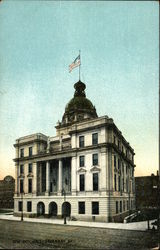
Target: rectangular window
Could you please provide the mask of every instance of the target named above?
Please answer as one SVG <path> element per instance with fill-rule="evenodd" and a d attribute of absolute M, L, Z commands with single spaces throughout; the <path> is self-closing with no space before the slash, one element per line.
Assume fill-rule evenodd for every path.
<path fill-rule="evenodd" d="M 121 179 L 119 175 L 118 178 L 118 191 L 121 191 Z"/>
<path fill-rule="evenodd" d="M 127 210 L 129 210 L 129 201 L 127 199 Z"/>
<path fill-rule="evenodd" d="M 120 170 L 121 164 L 120 159 L 118 159 L 118 170 Z"/>
<path fill-rule="evenodd" d="M 116 192 L 117 190 L 117 177 L 115 173 L 114 178 L 114 186 Z"/>
<path fill-rule="evenodd" d="M 79 205 L 79 214 L 85 214 L 85 202 L 80 202 L 78 203 Z"/>
<path fill-rule="evenodd" d="M 122 180 L 122 186 L 123 184 L 122 190 L 124 193 L 124 177 Z"/>
<path fill-rule="evenodd" d="M 21 149 L 20 150 L 20 157 L 24 157 L 24 148 L 23 148 Z"/>
<path fill-rule="evenodd" d="M 122 151 L 124 154 L 124 147 L 122 145 Z"/>
<path fill-rule="evenodd" d="M 93 166 L 98 165 L 98 154 L 93 154 L 92 156 Z"/>
<path fill-rule="evenodd" d="M 23 174 L 24 172 L 24 165 L 20 165 L 20 174 Z"/>
<path fill-rule="evenodd" d="M 18 204 L 18 211 L 22 211 L 22 201 L 19 201 Z"/>
<path fill-rule="evenodd" d="M 120 201 L 120 213 L 122 213 L 122 201 Z"/>
<path fill-rule="evenodd" d="M 116 137 L 114 135 L 114 144 L 116 144 Z"/>
<path fill-rule="evenodd" d="M 114 155 L 114 167 L 116 170 L 116 155 Z"/>
<path fill-rule="evenodd" d="M 32 163 L 29 163 L 28 166 L 28 173 L 32 173 Z"/>
<path fill-rule="evenodd" d="M 85 189 L 85 177 L 82 173 L 82 175 L 80 175 L 80 191 L 84 191 Z"/>
<path fill-rule="evenodd" d="M 29 147 L 29 156 L 32 156 L 32 147 Z"/>
<path fill-rule="evenodd" d="M 98 191 L 98 173 L 93 173 L 93 191 Z"/>
<path fill-rule="evenodd" d="M 28 193 L 32 193 L 32 179 L 28 179 Z"/>
<path fill-rule="evenodd" d="M 29 201 L 27 203 L 27 212 L 31 212 L 32 210 L 32 203 L 33 202 Z"/>
<path fill-rule="evenodd" d="M 80 136 L 79 139 L 79 147 L 84 147 L 84 136 Z"/>
<path fill-rule="evenodd" d="M 123 201 L 123 211 L 125 211 L 125 201 Z"/>
<path fill-rule="evenodd" d="M 85 163 L 85 156 L 80 156 L 79 159 L 80 162 L 79 163 L 80 167 L 84 167 Z"/>
<path fill-rule="evenodd" d="M 94 133 L 93 135 L 92 133 L 92 145 L 97 145 L 98 143 L 98 133 Z"/>
<path fill-rule="evenodd" d="M 92 202 L 92 214 L 99 214 L 99 202 Z"/>
<path fill-rule="evenodd" d="M 120 141 L 118 139 L 118 147 L 120 150 Z"/>
<path fill-rule="evenodd" d="M 25 192 L 23 190 L 23 181 L 24 180 L 20 179 L 20 193 L 21 193 Z"/>
<path fill-rule="evenodd" d="M 118 214 L 118 201 L 116 201 L 116 214 Z"/>

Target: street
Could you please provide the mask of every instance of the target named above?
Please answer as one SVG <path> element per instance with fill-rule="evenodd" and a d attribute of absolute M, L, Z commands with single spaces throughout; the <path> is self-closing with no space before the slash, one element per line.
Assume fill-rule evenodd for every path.
<path fill-rule="evenodd" d="M 74 249 L 81 248 L 104 249 L 150 249 L 153 247 L 157 246 L 157 236 L 153 232 L 149 231 L 142 232 L 142 231 L 121 230 L 117 229 L 99 228 L 80 227 L 76 226 L 60 225 L 49 224 L 24 222 L 18 221 L 0 220 L 0 248 L 19 249 L 53 249 L 57 248 Z"/>

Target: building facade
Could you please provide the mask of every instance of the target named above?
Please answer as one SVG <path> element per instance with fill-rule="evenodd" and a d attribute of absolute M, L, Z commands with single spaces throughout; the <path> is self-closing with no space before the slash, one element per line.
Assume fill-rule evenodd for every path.
<path fill-rule="evenodd" d="M 135 206 L 134 177 L 134 151 L 114 123 L 113 119 L 109 118 L 108 116 L 98 117 L 96 110 L 91 101 L 86 98 L 85 90 L 86 86 L 80 80 L 74 85 L 75 91 L 74 96 L 66 106 L 62 121 L 57 123 L 56 128 L 56 136 L 49 137 L 40 133 L 22 137 L 16 140 L 14 145 L 16 150 L 15 167 L 15 174 L 16 178 L 14 202 L 14 215 L 20 216 L 22 209 L 24 216 L 32 217 L 41 216 L 53 216 L 62 217 L 64 213 L 74 219 L 85 220 L 104 221 L 104 222 L 121 220 L 130 210 L 134 210 Z"/>
<path fill-rule="evenodd" d="M 157 175 L 152 174 L 151 176 L 147 176 L 135 177 L 135 193 L 136 209 L 139 210 L 146 208 L 158 208 L 159 192 L 158 188 L 159 182 L 159 177 L 158 172 L 157 170 Z"/>
<path fill-rule="evenodd" d="M 13 177 L 8 175 L 9 176 L 7 176 L 2 180 L 0 180 L 0 209 L 13 209 L 14 207 L 14 200 L 13 200 L 15 189 L 15 181 Z"/>

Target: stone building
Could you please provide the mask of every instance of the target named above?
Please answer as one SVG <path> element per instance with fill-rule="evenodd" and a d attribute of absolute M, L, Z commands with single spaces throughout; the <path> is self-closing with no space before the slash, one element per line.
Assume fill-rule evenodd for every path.
<path fill-rule="evenodd" d="M 50 137 L 40 133 L 22 137 L 16 140 L 14 145 L 16 150 L 15 169 L 16 183 L 14 201 L 15 206 L 14 215 L 19 216 L 23 208 L 24 216 L 33 217 L 43 215 L 47 217 L 52 216 L 62 217 L 64 210 L 66 215 L 79 220 L 110 221 L 116 221 L 120 220 L 127 214 L 129 210 L 134 209 L 135 205 L 134 182 L 134 151 L 130 145 L 123 136 L 121 132 L 115 125 L 113 120 L 107 116 L 98 117 L 96 110 L 91 101 L 86 98 L 85 90 L 86 86 L 80 80 L 74 85 L 75 91 L 74 96 L 66 106 L 62 121 L 57 123 L 56 127 L 56 136 Z M 65 191 L 66 197 L 63 196 Z"/>
<path fill-rule="evenodd" d="M 0 209 L 4 208 L 7 209 L 13 209 L 14 205 L 14 199 L 13 201 L 15 186 L 15 181 L 13 177 L 8 175 L 9 176 L 7 176 L 2 180 L 0 180 Z"/>

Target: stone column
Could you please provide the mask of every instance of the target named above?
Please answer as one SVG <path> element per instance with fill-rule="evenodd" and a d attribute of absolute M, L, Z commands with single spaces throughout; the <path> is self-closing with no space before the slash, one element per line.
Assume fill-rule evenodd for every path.
<path fill-rule="evenodd" d="M 46 190 L 45 195 L 49 195 L 50 189 L 50 164 L 48 160 L 46 163 Z"/>
<path fill-rule="evenodd" d="M 33 190 L 32 191 L 35 196 L 37 195 L 37 163 L 33 163 L 33 184 L 32 184 L 33 186 Z"/>
<path fill-rule="evenodd" d="M 77 182 L 77 177 L 76 173 L 77 169 L 77 165 L 76 156 L 74 156 L 73 158 L 72 156 L 71 163 L 71 187 L 72 195 L 76 195 L 76 190 L 77 192 L 76 188 Z"/>
<path fill-rule="evenodd" d="M 59 159 L 59 168 L 58 181 L 58 194 L 61 195 L 62 189 L 62 159 Z"/>

